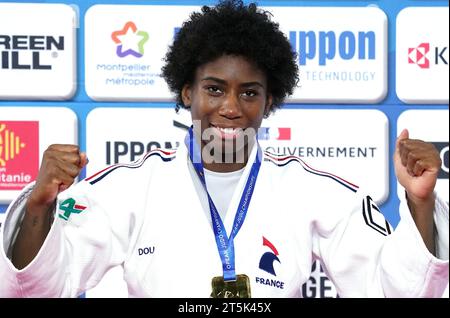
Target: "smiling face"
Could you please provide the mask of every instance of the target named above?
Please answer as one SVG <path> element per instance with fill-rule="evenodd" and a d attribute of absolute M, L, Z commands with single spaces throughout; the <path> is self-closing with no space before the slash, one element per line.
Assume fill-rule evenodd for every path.
<path fill-rule="evenodd" d="M 190 108 L 195 131 L 198 126 L 200 131 L 196 131 L 196 136 L 202 135 L 201 142 L 202 149 L 214 149 L 212 161 L 203 159 L 205 168 L 215 171 L 233 171 L 241 168 L 246 165 L 248 152 L 252 145 L 253 138 L 261 124 L 264 114 L 268 112 L 272 103 L 272 98 L 267 89 L 267 79 L 263 71 L 258 68 L 242 56 L 226 55 L 201 66 L 197 69 L 193 83 L 184 85 L 182 92 L 183 104 Z M 231 155 L 232 160 L 223 160 L 225 155 Z M 202 151 L 203 158 L 206 151 Z"/>

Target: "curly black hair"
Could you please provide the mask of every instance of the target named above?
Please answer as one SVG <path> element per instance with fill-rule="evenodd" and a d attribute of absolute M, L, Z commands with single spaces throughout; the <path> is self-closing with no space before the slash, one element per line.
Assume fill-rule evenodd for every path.
<path fill-rule="evenodd" d="M 271 13 L 258 9 L 254 2 L 246 6 L 239 0 L 225 0 L 220 2 L 214 7 L 203 6 L 200 12 L 192 12 L 189 20 L 185 21 L 177 34 L 164 59 L 166 63 L 162 69 L 162 76 L 166 81 L 170 89 L 176 96 L 176 110 L 185 106 L 182 100 L 181 93 L 183 86 L 193 82 L 197 68 L 224 55 L 236 55 L 243 56 L 252 61 L 266 74 L 268 83 L 268 91 L 273 95 L 273 103 L 271 110 L 280 107 L 287 95 L 291 95 L 299 79 L 295 53 L 285 35 L 279 29 L 279 25 L 271 20 Z"/>

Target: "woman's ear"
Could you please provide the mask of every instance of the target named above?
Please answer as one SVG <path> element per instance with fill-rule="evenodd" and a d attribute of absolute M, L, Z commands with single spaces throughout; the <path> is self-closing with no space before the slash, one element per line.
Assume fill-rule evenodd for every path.
<path fill-rule="evenodd" d="M 190 108 L 191 106 L 191 88 L 189 84 L 185 84 L 182 89 L 181 95 L 183 103 L 186 108 Z"/>
<path fill-rule="evenodd" d="M 264 117 L 267 118 L 269 116 L 271 108 L 272 108 L 273 98 L 271 94 L 270 94 L 267 96 L 266 103 L 264 111 Z"/>

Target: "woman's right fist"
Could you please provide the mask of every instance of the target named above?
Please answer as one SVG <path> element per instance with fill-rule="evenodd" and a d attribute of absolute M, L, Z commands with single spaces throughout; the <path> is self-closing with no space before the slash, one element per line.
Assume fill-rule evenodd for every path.
<path fill-rule="evenodd" d="M 44 153 L 35 186 L 28 201 L 28 206 L 51 206 L 55 200 L 58 194 L 72 185 L 75 179 L 79 174 L 83 167 L 87 164 L 88 160 L 85 153 L 80 152 L 79 147 L 76 145 L 53 144 L 47 148 Z"/>

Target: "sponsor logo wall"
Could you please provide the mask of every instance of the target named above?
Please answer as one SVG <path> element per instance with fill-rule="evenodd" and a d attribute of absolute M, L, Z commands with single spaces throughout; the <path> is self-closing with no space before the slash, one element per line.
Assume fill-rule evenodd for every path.
<path fill-rule="evenodd" d="M 192 121 L 188 118 L 190 112 L 184 111 L 180 111 L 178 115 L 173 108 L 96 108 L 88 114 L 86 123 L 87 145 L 86 151 L 89 155 L 90 162 L 87 166 L 87 175 L 91 175 L 109 165 L 119 163 L 125 163 L 136 160 L 146 153 L 157 148 L 177 149 L 183 142 L 187 129 L 178 126 L 189 127 Z"/>
<path fill-rule="evenodd" d="M 85 57 L 86 91 L 89 97 L 95 100 L 121 100 L 125 101 L 138 100 L 169 100 L 171 95 L 165 82 L 160 76 L 160 72 L 168 45 L 172 42 L 176 29 L 189 13 L 198 8 L 193 6 L 178 6 L 94 5 L 87 10 L 85 20 L 85 30 L 89 30 L 85 36 Z"/>
<path fill-rule="evenodd" d="M 396 89 L 398 97 L 406 103 L 437 103 L 448 104 L 449 94 L 449 52 L 448 48 L 449 40 L 449 33 L 448 29 L 449 19 L 449 12 L 448 8 L 426 8 L 410 7 L 402 10 L 398 15 L 396 20 L 397 26 L 396 46 L 397 50 L 396 61 Z M 415 80 L 410 81 L 411 77 Z"/>
<path fill-rule="evenodd" d="M 388 171 L 388 119 L 383 112 L 376 110 L 343 109 L 339 110 L 331 109 L 326 111 L 313 109 L 281 109 L 264 121 L 260 133 L 261 146 L 267 151 L 287 156 L 292 155 L 303 158 L 307 163 L 315 168 L 332 173 L 359 185 L 373 195 L 373 199 L 380 204 L 385 201 L 389 192 Z"/>
<path fill-rule="evenodd" d="M 278 7 L 270 7 L 269 9 L 280 24 L 281 29 L 288 35 L 292 48 L 298 53 L 298 62 L 301 72 L 301 87 L 297 88 L 291 97 L 292 101 L 300 102 L 319 103 L 329 102 L 334 103 L 375 103 L 382 100 L 387 92 L 387 15 L 377 7 L 334 7 L 330 8 L 310 7 L 298 7 L 294 8 Z M 318 16 L 324 17 L 318 20 Z"/>
<path fill-rule="evenodd" d="M 76 90 L 76 22 L 77 17 L 73 8 L 65 4 L 35 4 L 13 3 L 0 3 L 0 99 L 30 99 L 61 100 L 71 98 Z"/>
<path fill-rule="evenodd" d="M 43 153 L 49 145 L 56 143 L 78 143 L 78 122 L 77 117 L 73 110 L 65 107 L 0 107 L 0 202 L 5 204 L 10 202 L 18 195 L 25 185 L 36 179 L 41 160 Z"/>
<path fill-rule="evenodd" d="M 43 151 L 52 143 L 77 143 L 87 152 L 90 162 L 82 176 L 93 173 L 107 165 L 136 160 L 146 152 L 157 147 L 176 148 L 182 145 L 186 126 L 191 125 L 188 111 L 175 114 L 173 100 L 160 74 L 162 59 L 177 30 L 192 10 L 200 8 L 201 1 L 189 1 L 185 7 L 178 1 L 148 1 L 145 6 L 139 1 L 111 0 L 107 6 L 92 0 L 59 1 L 51 0 L 37 3 L 0 2 L 0 228 L 8 205 L 24 185 L 36 178 Z M 336 174 L 368 189 L 394 228 L 398 221 L 398 200 L 401 196 L 390 162 L 397 134 L 404 128 L 408 128 L 412 137 L 433 142 L 440 152 L 443 162 L 436 190 L 448 203 L 448 75 L 448 1 L 409 0 L 394 4 L 390 0 L 368 1 L 340 1 L 332 6 L 327 1 L 308 1 L 283 3 L 262 0 L 258 3 L 271 12 L 297 53 L 300 72 L 300 85 L 287 101 L 287 106 L 263 121 L 259 136 L 262 146 L 269 151 L 299 156 L 316 168 Z M 336 291 L 318 264 L 314 263 L 310 280 L 300 288 L 304 297 L 336 297 Z M 127 295 L 126 287 L 121 281 L 121 270 L 116 268 L 110 271 L 97 287 L 86 293 L 86 297 L 123 297 Z"/>

